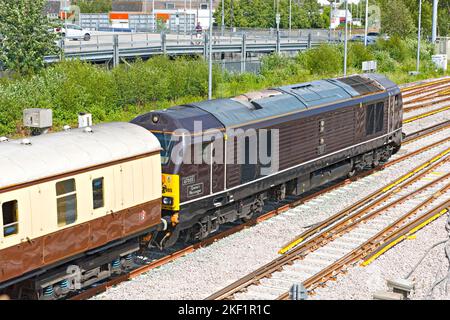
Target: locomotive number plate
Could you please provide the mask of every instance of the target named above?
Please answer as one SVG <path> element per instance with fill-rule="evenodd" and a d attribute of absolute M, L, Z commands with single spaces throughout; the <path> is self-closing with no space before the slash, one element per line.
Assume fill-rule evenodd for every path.
<path fill-rule="evenodd" d="M 195 175 L 191 175 L 191 176 L 184 177 L 182 180 L 182 184 L 184 185 L 187 185 L 195 183 Z"/>
<path fill-rule="evenodd" d="M 192 197 L 203 194 L 203 183 L 197 183 L 199 184 L 192 185 L 187 188 L 187 193 L 188 197 Z"/>

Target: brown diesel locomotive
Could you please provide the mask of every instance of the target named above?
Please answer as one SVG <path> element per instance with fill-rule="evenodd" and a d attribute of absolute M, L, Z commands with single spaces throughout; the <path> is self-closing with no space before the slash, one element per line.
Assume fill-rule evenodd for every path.
<path fill-rule="evenodd" d="M 260 211 L 266 199 L 281 200 L 290 194 L 298 195 L 333 180 L 379 164 L 385 161 L 400 148 L 402 137 L 402 100 L 400 90 L 397 85 L 380 74 L 364 74 L 285 86 L 239 96 L 234 98 L 207 101 L 151 112 L 135 118 L 132 122 L 149 130 L 158 138 L 162 146 L 163 217 L 171 228 L 158 239 L 161 246 L 170 246 L 182 235 L 188 238 L 200 239 L 217 230 L 220 224 L 241 219 L 247 220 Z"/>

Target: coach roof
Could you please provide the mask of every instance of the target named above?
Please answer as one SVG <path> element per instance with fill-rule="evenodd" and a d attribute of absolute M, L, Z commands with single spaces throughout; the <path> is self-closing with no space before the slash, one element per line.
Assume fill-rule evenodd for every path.
<path fill-rule="evenodd" d="M 115 161 L 159 151 L 160 145 L 156 137 L 142 127 L 128 123 L 108 123 L 91 126 L 92 131 L 83 129 L 72 129 L 64 132 L 52 133 L 20 140 L 13 140 L 0 142 L 0 189 L 10 186 L 20 184 L 92 167 Z"/>

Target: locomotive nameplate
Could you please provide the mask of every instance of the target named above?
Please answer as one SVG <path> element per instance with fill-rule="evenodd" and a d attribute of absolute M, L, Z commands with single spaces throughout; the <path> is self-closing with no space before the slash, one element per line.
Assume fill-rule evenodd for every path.
<path fill-rule="evenodd" d="M 195 175 L 192 175 L 185 177 L 182 179 L 182 183 L 183 185 L 187 185 L 195 183 Z"/>
<path fill-rule="evenodd" d="M 187 191 L 187 195 L 188 197 L 192 197 L 203 194 L 203 183 L 199 183 L 194 185 L 188 186 Z"/>

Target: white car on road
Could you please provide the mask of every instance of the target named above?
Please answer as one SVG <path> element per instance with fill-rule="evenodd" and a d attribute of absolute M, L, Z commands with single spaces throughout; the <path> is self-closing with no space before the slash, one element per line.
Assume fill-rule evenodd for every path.
<path fill-rule="evenodd" d="M 55 32 L 60 33 L 64 38 L 69 39 L 74 39 L 78 40 L 82 39 L 88 42 L 91 38 L 91 34 L 89 30 L 84 29 L 77 25 L 73 24 L 66 24 L 62 27 L 55 28 Z"/>

